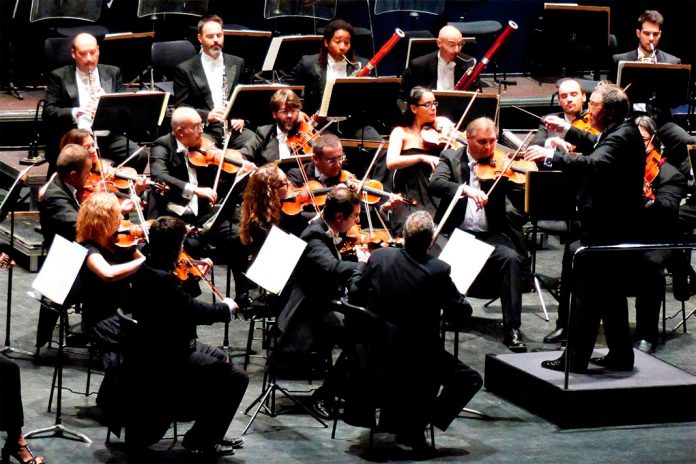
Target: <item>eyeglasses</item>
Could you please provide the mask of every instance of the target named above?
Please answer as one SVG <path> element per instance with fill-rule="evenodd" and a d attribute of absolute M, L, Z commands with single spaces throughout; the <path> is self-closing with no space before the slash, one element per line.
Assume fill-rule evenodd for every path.
<path fill-rule="evenodd" d="M 436 108 L 438 107 L 439 103 L 438 101 L 431 101 L 429 102 L 416 104 L 416 106 L 423 107 L 427 109 L 430 109 L 431 107 Z"/>
<path fill-rule="evenodd" d="M 449 47 L 459 47 L 463 46 L 464 42 L 465 41 L 462 40 L 458 41 L 448 41 L 446 42 Z"/>
<path fill-rule="evenodd" d="M 190 129 L 194 131 L 202 130 L 203 129 L 203 125 L 202 122 L 200 122 L 187 127 L 185 128 Z"/>
<path fill-rule="evenodd" d="M 282 116 L 288 116 L 297 115 L 301 112 L 300 111 L 299 109 L 296 109 L 292 110 L 283 110 L 277 111 L 278 114 Z"/>
<path fill-rule="evenodd" d="M 330 159 L 321 159 L 321 161 L 327 164 L 340 165 L 344 162 L 346 158 L 345 154 L 341 156 L 336 158 Z"/>

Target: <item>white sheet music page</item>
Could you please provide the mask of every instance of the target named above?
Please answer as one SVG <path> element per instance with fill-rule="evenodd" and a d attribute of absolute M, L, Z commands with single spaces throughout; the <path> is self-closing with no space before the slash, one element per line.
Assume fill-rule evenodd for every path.
<path fill-rule="evenodd" d="M 87 249 L 75 242 L 71 242 L 59 235 L 56 235 L 41 270 L 32 284 L 32 288 L 41 295 L 58 304 L 63 304 L 70 291 L 86 257 L 87 253 Z"/>
<path fill-rule="evenodd" d="M 472 235 L 456 228 L 451 235 L 440 255 L 439 258 L 447 263 L 451 265 L 451 277 L 457 288 L 465 296 L 469 288 L 482 269 L 490 255 L 494 251 L 494 247 L 482 241 L 478 240 Z"/>
<path fill-rule="evenodd" d="M 262 66 L 262 71 L 271 71 L 273 70 L 280 46 L 283 40 L 283 37 L 274 37 L 272 39 L 267 53 Z"/>
<path fill-rule="evenodd" d="M 280 294 L 285 286 L 302 254 L 306 246 L 306 242 L 291 234 L 286 233 L 277 227 L 273 226 L 259 253 L 246 274 L 249 279 L 273 294 Z"/>

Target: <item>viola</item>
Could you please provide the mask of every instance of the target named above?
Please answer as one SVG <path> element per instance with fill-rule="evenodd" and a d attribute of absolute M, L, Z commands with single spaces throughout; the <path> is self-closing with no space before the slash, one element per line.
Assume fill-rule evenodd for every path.
<path fill-rule="evenodd" d="M 535 171 L 539 170 L 535 162 L 515 159 L 504 172 L 505 167 L 510 161 L 508 154 L 496 147 L 494 154 L 491 158 L 479 160 L 475 167 L 475 176 L 481 180 L 494 180 L 502 175 L 517 184 L 524 184 L 526 181 L 526 172 Z"/>
<path fill-rule="evenodd" d="M 446 117 L 442 116 L 438 116 L 433 124 L 425 126 L 421 131 L 421 138 L 427 143 L 438 146 L 443 146 L 449 143 L 453 149 L 457 149 L 466 144 L 465 134 L 455 130 L 455 126 L 453 122 Z"/>
<path fill-rule="evenodd" d="M 191 164 L 198 167 L 219 166 L 222 158 L 222 170 L 229 174 L 236 173 L 242 167 L 244 159 L 240 151 L 232 149 L 228 149 L 224 151 L 215 147 L 214 142 L 210 139 L 206 137 L 201 137 L 201 146 L 197 147 L 189 148 L 188 153 L 188 157 Z"/>
<path fill-rule="evenodd" d="M 144 226 L 141 224 L 134 224 L 128 220 L 122 220 L 118 230 L 117 231 L 114 236 L 114 244 L 119 247 L 124 248 L 128 248 L 137 245 L 142 242 L 147 240 L 145 228 L 149 228 L 153 221 L 153 220 L 148 221 Z"/>
<path fill-rule="evenodd" d="M 572 126 L 577 128 L 583 131 L 588 132 L 593 135 L 599 135 L 600 131 L 593 127 L 591 123 L 591 120 L 589 111 L 585 111 L 578 116 L 571 124 Z"/>

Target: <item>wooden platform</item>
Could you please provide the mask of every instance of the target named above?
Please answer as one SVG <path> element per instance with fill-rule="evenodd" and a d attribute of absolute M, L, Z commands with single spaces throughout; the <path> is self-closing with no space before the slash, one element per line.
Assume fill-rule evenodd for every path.
<path fill-rule="evenodd" d="M 610 371 L 591 365 L 586 374 L 570 374 L 569 389 L 563 389 L 564 374 L 540 367 L 541 361 L 555 359 L 561 355 L 560 351 L 533 352 L 520 354 L 487 355 L 485 363 L 485 389 L 533 412 L 562 427 L 591 427 L 613 425 L 692 421 L 696 420 L 696 376 L 640 351 L 634 349 L 635 363 L 633 372 L 620 372 Z M 606 355 L 607 350 L 596 350 L 594 356 Z"/>

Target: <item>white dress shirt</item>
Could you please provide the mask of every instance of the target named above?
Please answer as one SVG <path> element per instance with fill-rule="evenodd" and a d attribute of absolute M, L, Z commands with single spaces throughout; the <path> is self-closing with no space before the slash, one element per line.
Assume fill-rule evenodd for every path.
<path fill-rule="evenodd" d="M 195 168 L 188 160 L 188 148 L 183 145 L 179 140 L 176 140 L 177 146 L 177 154 L 181 154 L 184 158 L 187 168 L 189 178 L 181 197 L 190 201 L 187 205 L 182 205 L 172 202 L 168 203 L 167 208 L 176 213 L 177 215 L 182 216 L 190 213 L 197 217 L 198 211 L 198 198 L 195 194 L 194 191 L 197 186 L 197 176 Z"/>
<path fill-rule="evenodd" d="M 215 60 L 205 53 L 201 53 L 201 60 L 205 75 L 211 92 L 214 108 L 220 108 L 224 107 L 224 99 L 227 95 L 223 95 L 223 75 L 225 71 L 224 60 L 221 52 Z"/>
<path fill-rule="evenodd" d="M 78 93 L 79 107 L 84 108 L 89 108 L 95 104 L 92 100 L 93 96 L 103 93 L 100 82 L 98 68 L 96 68 L 90 73 L 85 73 L 76 68 L 75 76 Z M 77 117 L 77 108 L 72 108 L 71 112 L 74 121 L 77 126 L 82 129 L 91 130 L 92 116 L 88 115 Z"/>
<path fill-rule="evenodd" d="M 488 232 L 488 227 L 487 216 L 483 207 L 479 209 L 473 198 L 468 198 L 464 221 L 462 227 L 464 230 L 472 232 Z M 479 189 L 481 188 L 479 179 L 475 175 L 475 168 L 476 162 L 467 151 L 467 157 L 469 162 L 470 174 L 468 185 L 473 188 Z"/>
<path fill-rule="evenodd" d="M 332 58 L 331 55 L 327 55 L 327 62 L 326 81 L 333 80 L 340 77 L 347 77 L 347 64 L 345 60 L 338 61 Z"/>
<path fill-rule="evenodd" d="M 438 51 L 437 82 L 437 86 L 436 90 L 454 90 L 455 85 L 454 78 L 455 66 L 455 62 L 446 63 Z"/>
<path fill-rule="evenodd" d="M 287 143 L 288 138 L 287 134 L 280 130 L 277 124 L 276 127 L 276 137 L 278 141 L 279 155 L 280 160 L 290 158 L 292 155 L 290 149 Z"/>

